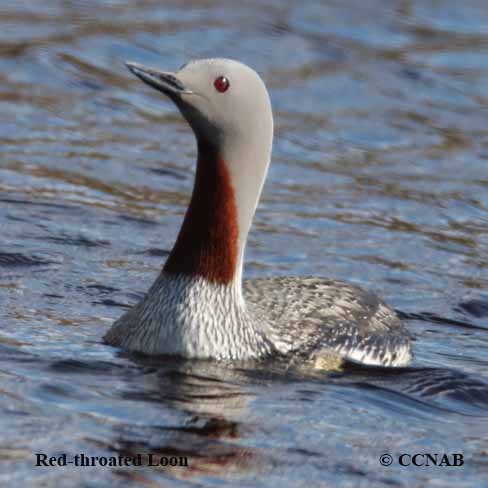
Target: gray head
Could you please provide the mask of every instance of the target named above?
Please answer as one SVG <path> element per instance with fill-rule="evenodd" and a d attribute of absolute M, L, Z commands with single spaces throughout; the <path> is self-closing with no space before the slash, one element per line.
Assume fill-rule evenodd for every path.
<path fill-rule="evenodd" d="M 128 68 L 143 81 L 172 99 L 192 128 L 199 143 L 199 151 L 206 147 L 211 147 L 213 151 L 225 164 L 228 171 L 233 189 L 237 209 L 239 236 L 238 260 L 236 274 L 240 278 L 245 241 L 256 208 L 271 156 L 273 129 L 273 122 L 271 106 L 267 90 L 259 75 L 249 67 L 237 61 L 226 59 L 205 59 L 190 62 L 174 73 L 146 67 L 133 63 L 127 63 Z"/>
<path fill-rule="evenodd" d="M 269 136 L 272 131 L 272 121 L 271 106 L 265 85 L 257 73 L 249 67 L 234 60 L 217 58 L 192 61 L 186 64 L 176 72 L 167 72 L 142 66 L 135 63 L 126 63 L 130 70 L 142 80 L 171 98 L 175 103 L 194 131 L 198 139 L 203 138 L 219 147 L 226 143 L 245 143 L 240 139 L 247 140 L 256 132 L 260 132 L 263 137 Z"/>

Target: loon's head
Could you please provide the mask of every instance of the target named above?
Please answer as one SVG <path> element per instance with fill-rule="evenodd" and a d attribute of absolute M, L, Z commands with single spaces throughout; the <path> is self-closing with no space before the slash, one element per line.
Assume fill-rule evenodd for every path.
<path fill-rule="evenodd" d="M 258 139 L 266 140 L 269 145 L 272 134 L 273 123 L 270 100 L 265 85 L 257 73 L 245 64 L 229 59 L 216 58 L 191 61 L 174 73 L 146 67 L 132 62 L 127 63 L 128 69 L 143 81 L 172 99 L 194 131 L 197 139 L 203 138 L 207 142 L 219 147 L 228 144 L 232 145 L 249 143 L 259 134 Z"/>
<path fill-rule="evenodd" d="M 191 61 L 174 73 L 127 62 L 128 69 L 144 82 L 170 98 L 176 105 L 193 130 L 197 139 L 199 152 L 196 181 L 192 201 L 173 252 L 169 257 L 165 270 L 186 268 L 186 274 L 197 274 L 222 283 L 237 279 L 240 283 L 244 248 L 247 236 L 259 198 L 270 161 L 273 135 L 273 122 L 271 105 L 267 90 L 260 76 L 252 68 L 233 60 L 217 58 Z M 190 253 L 199 264 L 189 264 L 185 267 L 176 259 L 189 261 Z M 227 272 L 214 272 L 217 264 Z M 197 236 L 196 227 L 201 227 Z M 190 244 L 190 235 L 195 243 Z"/>

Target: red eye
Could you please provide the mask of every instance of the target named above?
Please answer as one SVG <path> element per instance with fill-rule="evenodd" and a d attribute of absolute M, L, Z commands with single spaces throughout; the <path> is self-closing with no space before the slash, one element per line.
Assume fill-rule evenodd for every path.
<path fill-rule="evenodd" d="M 222 93 L 226 91 L 229 88 L 230 84 L 229 80 L 224 76 L 220 76 L 214 80 L 214 88 L 215 86 L 216 90 Z"/>

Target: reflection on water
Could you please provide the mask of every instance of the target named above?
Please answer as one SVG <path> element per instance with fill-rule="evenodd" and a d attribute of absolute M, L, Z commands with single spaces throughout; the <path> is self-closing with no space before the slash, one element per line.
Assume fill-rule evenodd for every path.
<path fill-rule="evenodd" d="M 210 486 L 231 482 L 245 486 L 424 486 L 482 486 L 487 474 L 486 433 L 488 413 L 487 340 L 488 294 L 488 132 L 486 126 L 488 102 L 488 11 L 481 0 L 466 3 L 419 1 L 246 2 L 230 7 L 224 2 L 34 1 L 0 3 L 0 230 L 0 433 L 0 478 L 5 485 L 122 486 Z M 276 133 L 272 166 L 247 250 L 247 275 L 316 274 L 343 279 L 374 288 L 400 311 L 416 338 L 413 367 L 394 371 L 352 368 L 327 374 L 275 363 L 232 365 L 129 356 L 99 342 L 106 328 L 126 307 L 137 301 L 153 280 L 172 245 L 191 190 L 195 147 L 192 134 L 170 103 L 132 78 L 122 65 L 125 58 L 172 69 L 195 56 L 235 57 L 256 67 L 269 85 L 275 113 Z M 188 468 L 35 468 L 35 453 L 100 456 L 145 454 L 188 456 Z M 466 463 L 462 468 L 403 469 L 379 465 L 380 454 L 463 452 Z"/>

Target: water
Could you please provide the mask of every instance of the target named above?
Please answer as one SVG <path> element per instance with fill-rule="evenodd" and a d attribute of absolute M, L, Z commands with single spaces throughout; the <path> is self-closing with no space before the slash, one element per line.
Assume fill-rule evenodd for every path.
<path fill-rule="evenodd" d="M 0 4 L 0 390 L 0 467 L 2 486 L 220 486 L 233 483 L 237 486 L 472 487 L 486 484 L 488 469 L 488 169 L 488 10 L 484 1 L 276 1 L 212 2 L 4 0 Z M 140 297 L 156 276 L 175 238 L 192 186 L 195 149 L 193 137 L 172 105 L 126 72 L 125 59 L 172 69 L 190 58 L 215 55 L 237 58 L 255 66 L 269 85 L 275 113 L 276 133 L 273 161 L 247 250 L 246 276 L 317 274 L 351 281 L 374 289 L 403 314 L 415 338 L 413 367 L 393 372 L 353 369 L 331 374 L 286 370 L 278 364 L 235 367 L 209 363 L 154 360 L 132 356 L 101 344 L 101 337 L 113 320 Z M 187 456 L 189 467 L 35 467 L 35 453 L 99 456 L 132 455 L 150 452 L 162 456 Z M 463 467 L 402 467 L 397 463 L 400 453 L 463 453 Z M 381 467 L 379 457 L 386 452 L 395 456 L 392 467 Z"/>

